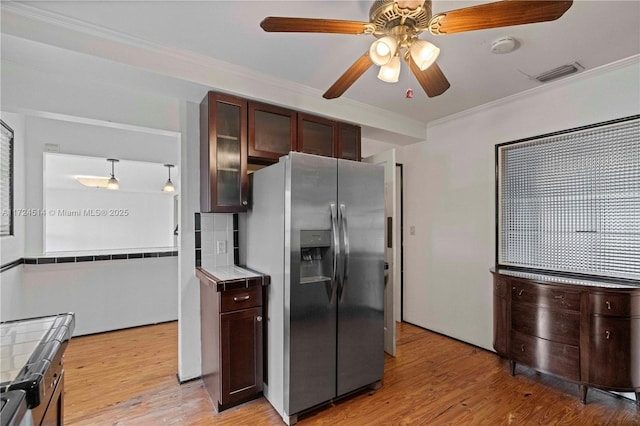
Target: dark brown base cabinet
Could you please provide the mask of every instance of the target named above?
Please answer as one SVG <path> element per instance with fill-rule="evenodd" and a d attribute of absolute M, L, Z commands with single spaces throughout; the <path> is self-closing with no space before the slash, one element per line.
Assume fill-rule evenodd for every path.
<path fill-rule="evenodd" d="M 247 280 L 241 288 L 225 289 L 225 284 L 213 280 L 204 273 L 197 273 L 200 281 L 201 331 L 202 379 L 216 410 L 220 411 L 261 396 L 263 384 L 263 346 L 262 291 L 263 279 Z"/>
<path fill-rule="evenodd" d="M 494 272 L 494 348 L 499 355 L 509 360 L 511 375 L 515 374 L 516 363 L 520 363 L 541 372 L 555 375 L 579 384 L 581 402 L 586 403 L 588 386 L 606 390 L 636 393 L 636 402 L 640 407 L 640 289 L 629 286 L 608 287 L 593 285 L 569 284 L 515 276 L 507 273 Z"/>

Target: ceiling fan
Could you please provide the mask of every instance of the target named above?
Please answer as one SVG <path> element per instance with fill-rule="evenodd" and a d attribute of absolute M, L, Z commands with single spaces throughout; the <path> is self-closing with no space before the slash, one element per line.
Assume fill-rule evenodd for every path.
<path fill-rule="evenodd" d="M 397 82 L 400 72 L 400 58 L 405 60 L 421 86 L 429 97 L 442 95 L 451 85 L 436 62 L 440 50 L 432 44 L 418 38 L 420 33 L 427 31 L 434 35 L 445 35 L 461 32 L 557 20 L 572 6 L 573 1 L 529 0 L 504 0 L 450 11 L 432 16 L 432 1 L 375 0 L 370 9 L 370 22 L 310 18 L 268 17 L 259 24 L 266 32 L 291 32 L 353 34 L 370 34 L 377 38 L 366 53 L 356 60 L 347 70 L 322 96 L 328 100 L 339 97 L 366 71 L 374 64 L 380 66 L 378 78 L 387 82 Z"/>

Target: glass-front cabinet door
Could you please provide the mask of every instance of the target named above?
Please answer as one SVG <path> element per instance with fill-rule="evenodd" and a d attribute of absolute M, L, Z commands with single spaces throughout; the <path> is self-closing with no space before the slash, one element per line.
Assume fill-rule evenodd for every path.
<path fill-rule="evenodd" d="M 337 152 L 337 123 L 331 120 L 300 113 L 298 113 L 298 143 L 297 150 L 301 152 L 323 156 L 331 157 L 335 157 Z"/>
<path fill-rule="evenodd" d="M 296 112 L 291 110 L 270 105 L 254 102 L 249 102 L 248 107 L 248 120 L 249 126 L 248 153 L 249 159 L 261 162 L 265 160 L 276 160 L 292 151 L 296 150 L 297 131 Z"/>
<path fill-rule="evenodd" d="M 338 150 L 337 157 L 340 158 L 349 160 L 360 161 L 361 157 L 361 130 L 359 126 L 352 125 L 344 123 L 338 123 Z"/>
<path fill-rule="evenodd" d="M 201 212 L 237 212 L 246 211 L 247 205 L 247 155 L 246 151 L 247 131 L 247 101 L 236 97 L 210 92 L 201 103 Z"/>

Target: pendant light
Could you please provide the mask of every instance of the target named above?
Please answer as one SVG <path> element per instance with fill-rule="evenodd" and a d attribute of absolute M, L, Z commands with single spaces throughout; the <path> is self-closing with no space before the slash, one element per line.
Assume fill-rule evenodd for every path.
<path fill-rule="evenodd" d="M 168 179 L 163 188 L 163 192 L 175 192 L 175 187 L 171 180 L 171 176 L 170 172 L 172 167 L 174 167 L 174 165 L 170 164 L 164 164 L 164 166 L 168 168 Z"/>
<path fill-rule="evenodd" d="M 111 162 L 111 176 L 109 180 L 108 179 L 107 187 L 105 188 L 112 190 L 118 190 L 120 186 L 119 185 L 119 181 L 115 178 L 114 171 L 114 164 L 120 160 L 116 159 L 107 159 L 108 162 Z"/>

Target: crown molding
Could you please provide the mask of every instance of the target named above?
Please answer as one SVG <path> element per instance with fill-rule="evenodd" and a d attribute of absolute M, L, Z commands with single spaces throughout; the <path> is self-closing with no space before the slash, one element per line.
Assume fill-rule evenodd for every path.
<path fill-rule="evenodd" d="M 498 106 L 508 104 L 525 98 L 552 90 L 575 83 L 575 82 L 592 78 L 596 76 L 605 74 L 631 65 L 640 63 L 640 55 L 635 55 L 607 64 L 592 69 L 586 70 L 572 76 L 554 81 L 502 98 L 438 119 L 428 123 L 427 128 L 437 126 L 447 122 L 475 114 L 484 110 L 488 110 Z"/>
<path fill-rule="evenodd" d="M 52 12 L 27 4 L 11 1 L 2 1 L 2 15 L 12 14 L 34 22 L 77 33 L 96 39 L 135 49 L 162 59 L 152 63 L 127 63 L 131 65 L 171 77 L 203 85 L 205 90 L 213 89 L 256 100 L 263 101 L 359 124 L 383 130 L 405 136 L 410 140 L 424 140 L 426 136 L 426 124 L 385 109 L 343 97 L 339 99 L 329 101 L 322 98 L 323 91 L 301 84 L 280 79 L 237 65 L 194 52 L 168 47 L 124 33 Z M 38 40 L 22 28 L 12 35 L 49 44 L 49 40 Z M 121 59 L 93 50 L 80 52 L 124 63 Z M 281 98 L 274 99 L 261 93 L 257 94 L 256 88 L 269 88 L 268 93 L 277 93 Z M 177 73 L 178 69 L 194 71 L 189 75 Z M 220 84 L 226 78 L 230 84 Z M 69 48 L 59 44 L 51 44 L 58 47 Z M 160 69 L 162 63 L 170 65 Z M 307 102 L 299 102 L 303 98 Z"/>

